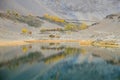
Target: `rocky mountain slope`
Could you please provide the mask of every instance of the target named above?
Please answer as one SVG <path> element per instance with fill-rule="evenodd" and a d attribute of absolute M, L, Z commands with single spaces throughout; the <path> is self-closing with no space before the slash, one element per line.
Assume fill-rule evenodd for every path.
<path fill-rule="evenodd" d="M 93 0 L 74 0 L 76 1 L 70 0 L 72 1 L 66 0 L 27 0 L 23 1 L 19 0 L 11 0 L 11 2 L 8 1 L 10 0 L 1 0 L 0 3 L 0 11 L 6 11 L 10 12 L 7 10 L 19 12 L 17 13 L 19 14 L 15 13 L 14 15 L 10 15 L 0 14 L 0 39 L 3 40 L 16 40 L 35 39 L 53 39 L 49 37 L 51 34 L 53 38 L 54 37 L 53 34 L 58 36 L 56 37 L 59 37 L 54 39 L 76 39 L 83 40 L 87 39 L 100 40 L 116 40 L 120 42 L 120 26 L 120 14 L 119 16 L 120 8 L 120 0 L 99 0 L 101 1 Z M 44 19 L 40 19 L 40 17 L 44 15 L 46 13 L 53 15 L 57 15 L 63 18 L 68 18 L 81 19 L 96 20 L 98 23 L 91 26 L 89 26 L 89 28 L 85 30 L 76 31 L 68 32 L 70 31 L 63 32 L 55 31 L 57 32 L 51 31 L 53 32 L 40 33 L 40 29 L 43 28 L 49 29 L 50 28 L 64 28 L 64 27 L 57 24 L 53 22 L 53 23 L 48 21 Z M 21 33 L 23 28 L 27 28 L 28 30 L 32 32 L 32 35 L 22 35 Z M 111 15 L 110 14 L 110 13 L 116 13 Z M 109 9 L 107 5 L 111 5 L 109 7 Z M 97 20 L 102 20 L 100 21 Z M 77 12 L 77 16 L 76 14 Z M 74 18 L 73 16 L 74 14 Z M 106 15 L 106 19 L 105 17 Z"/>
<path fill-rule="evenodd" d="M 46 13 L 59 16 L 63 18 L 81 19 L 79 20 L 83 19 L 94 20 L 99 20 L 106 16 L 107 15 L 120 12 L 120 0 L 98 0 L 100 1 L 96 0 L 27 0 L 23 1 L 19 0 L 0 0 L 0 10 L 5 11 L 9 9 L 11 10 L 15 10 L 21 13 L 26 14 L 32 14 L 41 16 L 42 15 Z"/>
<path fill-rule="evenodd" d="M 63 14 L 61 16 L 65 17 L 66 16 L 67 18 L 80 19 L 96 20 L 97 20 L 101 19 L 107 15 L 115 13 L 120 12 L 120 0 L 98 0 L 100 1 L 96 0 L 40 0 L 41 2 L 45 2 L 43 3 L 47 5 L 45 6 L 48 6 L 54 11 L 59 14 Z"/>

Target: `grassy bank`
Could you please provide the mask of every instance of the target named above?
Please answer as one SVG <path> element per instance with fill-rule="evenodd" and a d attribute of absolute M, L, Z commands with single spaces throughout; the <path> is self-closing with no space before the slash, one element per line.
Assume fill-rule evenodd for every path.
<path fill-rule="evenodd" d="M 120 44 L 117 43 L 113 41 L 99 41 L 85 40 L 22 40 L 18 41 L 0 41 L 0 46 L 16 46 L 29 44 L 36 43 L 54 43 L 67 42 L 76 42 L 80 44 L 80 46 L 92 46 L 99 47 L 112 48 L 120 48 Z"/>

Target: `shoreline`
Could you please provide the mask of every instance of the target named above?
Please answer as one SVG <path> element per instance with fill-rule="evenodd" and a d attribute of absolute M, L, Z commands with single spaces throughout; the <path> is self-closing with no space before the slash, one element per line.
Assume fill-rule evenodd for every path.
<path fill-rule="evenodd" d="M 30 44 L 37 43 L 55 43 L 68 42 L 75 42 L 79 43 L 80 46 L 90 46 L 103 47 L 107 47 L 116 48 L 120 48 L 120 44 L 116 43 L 117 42 L 111 43 L 111 41 L 108 42 L 106 41 L 97 42 L 92 40 L 56 40 L 52 39 L 54 40 L 24 40 L 10 41 L 0 41 L 0 47 L 14 46 L 18 46 Z"/>
<path fill-rule="evenodd" d="M 22 40 L 20 41 L 21 40 L 17 41 L 0 41 L 0 47 L 13 46 L 17 46 L 29 44 L 27 43 Z"/>
<path fill-rule="evenodd" d="M 0 47 L 5 46 L 17 46 L 30 44 L 35 43 L 54 43 L 67 42 L 79 42 L 83 40 L 17 40 L 15 41 L 0 41 Z"/>

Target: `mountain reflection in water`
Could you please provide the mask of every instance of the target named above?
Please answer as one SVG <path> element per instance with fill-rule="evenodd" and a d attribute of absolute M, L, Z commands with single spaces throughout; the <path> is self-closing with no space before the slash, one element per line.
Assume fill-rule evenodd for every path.
<path fill-rule="evenodd" d="M 105 48 L 89 47 L 81 46 L 77 43 L 40 43 L 38 44 L 34 44 L 21 46 L 13 47 L 0 47 L 0 80 L 120 80 L 120 49 L 116 48 L 112 49 L 113 48 Z"/>

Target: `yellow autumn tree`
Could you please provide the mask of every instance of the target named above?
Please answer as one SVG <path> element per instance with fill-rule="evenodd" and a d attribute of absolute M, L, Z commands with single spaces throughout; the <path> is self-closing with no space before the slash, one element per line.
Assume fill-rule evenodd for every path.
<path fill-rule="evenodd" d="M 48 14 L 44 14 L 44 17 L 47 18 L 50 16 Z"/>
<path fill-rule="evenodd" d="M 66 24 L 64 29 L 67 30 L 72 30 L 70 31 L 75 30 L 77 29 L 77 26 L 74 24 L 72 23 L 68 23 Z"/>
<path fill-rule="evenodd" d="M 23 45 L 22 50 L 25 54 L 28 50 L 29 49 L 25 46 L 24 47 Z"/>
<path fill-rule="evenodd" d="M 61 23 L 65 22 L 65 20 L 60 18 L 57 16 L 52 16 L 48 14 L 44 14 L 44 18 L 45 18 L 52 21 L 56 22 L 60 22 Z"/>
<path fill-rule="evenodd" d="M 28 29 L 26 28 L 22 28 L 22 34 L 27 34 L 28 33 Z"/>
<path fill-rule="evenodd" d="M 81 30 L 87 29 L 88 27 L 86 23 L 82 23 L 79 28 Z"/>

